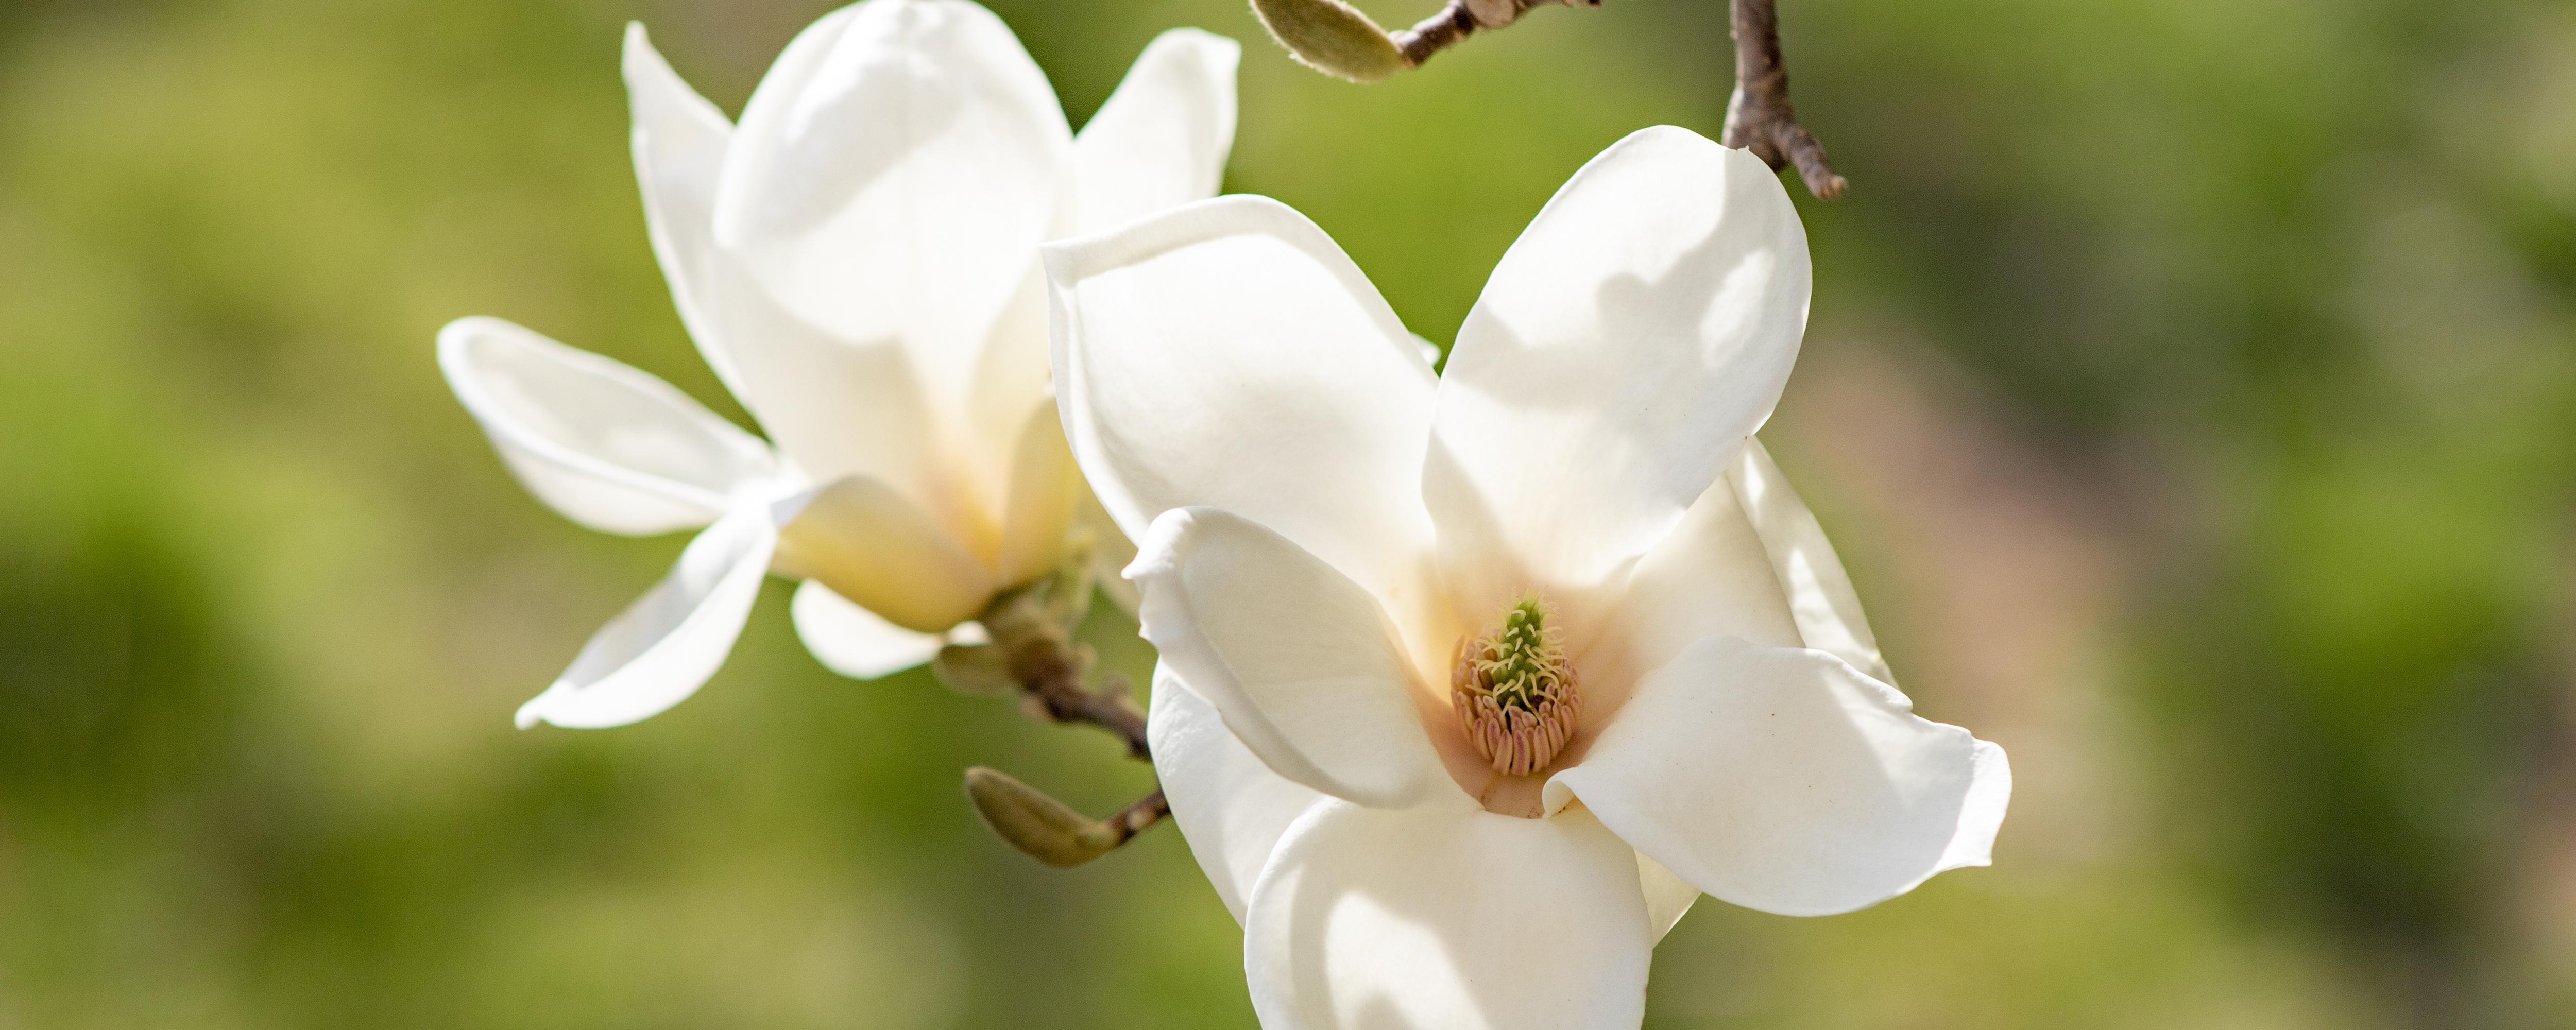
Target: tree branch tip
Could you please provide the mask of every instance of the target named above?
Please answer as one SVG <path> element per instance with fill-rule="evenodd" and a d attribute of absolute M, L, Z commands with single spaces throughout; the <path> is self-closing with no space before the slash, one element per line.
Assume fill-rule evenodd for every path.
<path fill-rule="evenodd" d="M 1849 187 L 1848 180 L 1833 172 L 1820 142 L 1796 120 L 1789 98 L 1789 81 L 1777 28 L 1776 0 L 1730 0 L 1730 32 L 1735 42 L 1735 84 L 1721 138 L 1726 145 L 1748 148 L 1776 171 L 1794 165 L 1811 194 L 1825 201 L 1840 198 Z"/>

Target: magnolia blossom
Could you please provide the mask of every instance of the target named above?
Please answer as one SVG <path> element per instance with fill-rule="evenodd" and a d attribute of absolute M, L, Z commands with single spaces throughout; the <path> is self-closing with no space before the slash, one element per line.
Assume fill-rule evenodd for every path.
<path fill-rule="evenodd" d="M 1753 437 L 1779 397 L 1804 331 L 1811 277 L 1802 225 L 1774 174 L 1754 157 L 1671 127 L 1631 135 L 1579 171 L 1503 258 L 1438 376 L 1372 285 L 1323 232 L 1289 208 L 1260 197 L 1223 197 L 1048 250 L 1059 400 L 1071 446 L 1106 509 L 1138 542 L 1143 631 L 1162 652 L 1151 705 L 1152 755 L 1179 822 L 1216 889 L 1243 924 L 1252 997 L 1267 1027 L 1636 1027 L 1653 944 L 1701 893 L 1777 914 L 1848 912 L 1905 892 L 1940 870 L 1986 863 L 2010 793 L 2004 752 L 1957 727 L 1921 720 L 1891 682 L 1843 569 L 1816 523 Z"/>
<path fill-rule="evenodd" d="M 734 125 L 675 75 L 637 26 L 629 28 L 623 65 L 633 110 L 633 149 L 652 241 L 685 324 L 719 378 L 768 433 L 766 442 L 743 431 L 655 377 L 496 319 L 462 319 L 441 332 L 439 358 L 452 387 L 529 490 L 582 525 L 636 536 L 704 526 L 668 578 L 597 634 L 553 686 L 519 710 L 520 725 L 611 726 L 649 717 L 686 698 L 714 673 L 738 637 L 765 573 L 801 579 L 792 610 L 800 636 L 827 666 L 869 678 L 921 663 L 1004 591 L 1061 565 L 1085 494 L 1062 440 L 1048 382 L 1046 301 L 1036 246 L 1214 194 L 1233 135 L 1235 43 L 1182 29 L 1157 37 L 1085 130 L 1073 135 L 1045 77 L 998 18 L 965 0 L 868 0 L 822 18 L 787 46 Z"/>

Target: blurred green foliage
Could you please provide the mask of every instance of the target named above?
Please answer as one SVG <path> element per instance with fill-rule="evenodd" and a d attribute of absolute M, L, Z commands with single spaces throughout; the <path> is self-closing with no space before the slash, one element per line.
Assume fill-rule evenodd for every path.
<path fill-rule="evenodd" d="M 775 581 L 728 668 L 694 701 L 626 730 L 514 732 L 509 713 L 675 556 L 681 541 L 608 539 L 561 522 L 514 486 L 434 373 L 430 336 L 448 318 L 488 312 L 645 367 L 740 418 L 685 339 L 644 241 L 616 64 L 621 23 L 638 18 L 699 89 L 736 111 L 774 52 L 827 5 L 799 0 L 16 0 L 0 18 L 0 1028 L 1249 1026 L 1236 929 L 1168 829 L 1071 873 L 1042 868 L 991 840 L 958 791 L 965 765 L 995 764 L 1097 813 L 1150 782 L 1099 735 L 1043 726 L 910 673 L 878 684 L 839 680 L 802 654 Z M 2552 1027 L 2576 1024 L 2576 284 L 2576 11 L 2563 4 L 2416 0 L 1788 0 L 1782 11 L 1799 110 L 1855 184 L 1850 199 L 1806 211 L 1819 283 L 1804 367 L 1768 437 L 1844 544 L 1899 674 L 1925 711 L 2003 742 L 2022 784 L 1992 870 L 1955 873 L 1866 914 L 1796 921 L 1704 903 L 1658 950 L 1650 1027 Z M 1079 123 L 1156 30 L 1191 23 L 1247 42 L 1232 189 L 1279 196 L 1333 231 L 1418 332 L 1447 340 L 1500 252 L 1575 166 L 1633 128 L 1669 122 L 1716 134 L 1730 81 L 1722 2 L 1613 0 L 1600 10 L 1545 10 L 1376 87 L 1327 81 L 1268 45 L 1240 0 L 997 1 Z M 1111 615 L 1087 633 L 1130 671 L 1148 657 Z M 1432 5 L 1369 0 L 1380 22 L 1407 23 Z M 2053 645 L 2029 610 L 2084 616 Z"/>

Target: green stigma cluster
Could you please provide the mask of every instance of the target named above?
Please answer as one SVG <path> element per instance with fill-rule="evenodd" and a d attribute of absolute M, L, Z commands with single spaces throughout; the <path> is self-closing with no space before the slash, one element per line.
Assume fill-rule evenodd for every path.
<path fill-rule="evenodd" d="M 1547 624 L 1547 605 L 1537 597 L 1527 597 L 1515 603 L 1504 615 L 1500 626 L 1480 644 L 1476 665 L 1497 707 L 1535 712 L 1543 702 L 1559 697 L 1563 690 L 1564 657 Z"/>

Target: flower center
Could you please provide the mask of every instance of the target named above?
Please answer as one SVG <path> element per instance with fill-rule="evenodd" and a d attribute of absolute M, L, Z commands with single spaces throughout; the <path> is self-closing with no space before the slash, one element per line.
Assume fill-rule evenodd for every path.
<path fill-rule="evenodd" d="M 1529 595 L 1505 610 L 1497 627 L 1460 642 L 1452 672 L 1453 701 L 1469 740 L 1496 772 L 1521 776 L 1544 768 L 1570 741 L 1582 704 L 1575 672 L 1565 658 L 1558 629 L 1547 624 L 1551 608 L 1540 598 Z"/>

